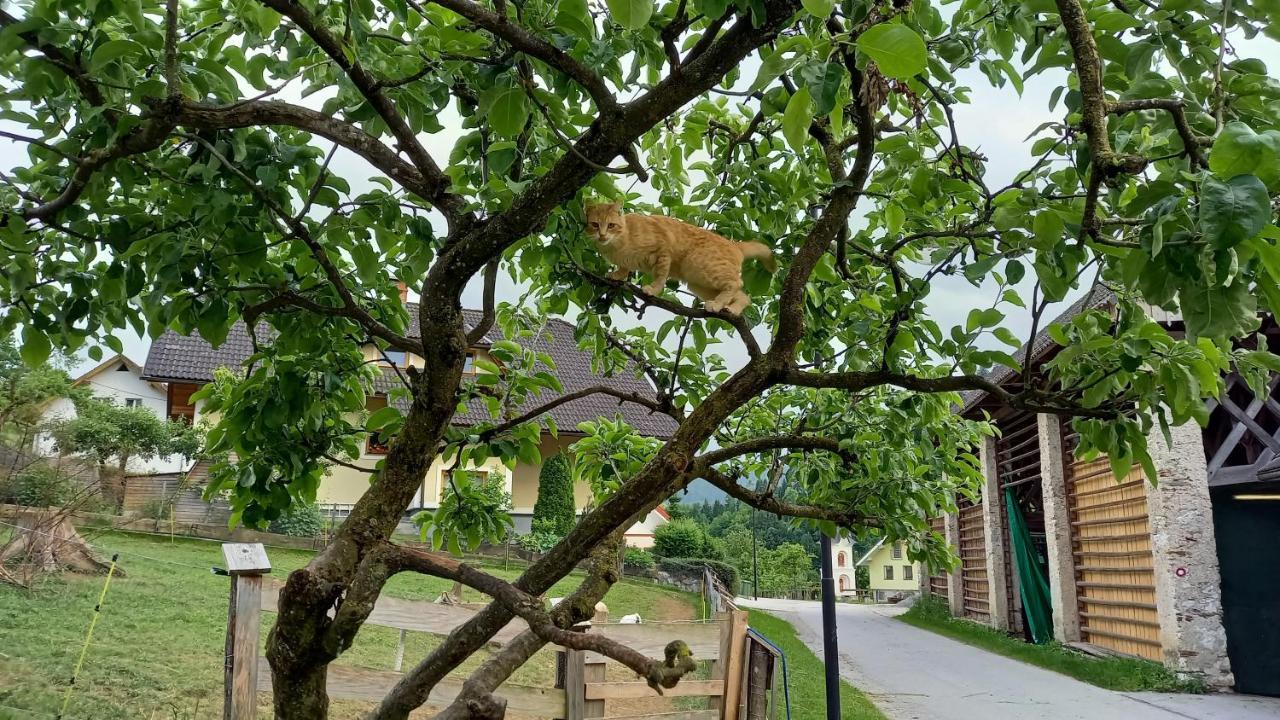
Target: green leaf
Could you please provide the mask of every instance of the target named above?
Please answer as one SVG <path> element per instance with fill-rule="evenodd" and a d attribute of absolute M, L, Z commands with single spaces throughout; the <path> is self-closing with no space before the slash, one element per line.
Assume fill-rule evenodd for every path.
<path fill-rule="evenodd" d="M 831 15 L 835 4 L 835 0 L 802 0 L 802 5 L 805 10 L 816 17 L 824 19 Z"/>
<path fill-rule="evenodd" d="M 384 428 L 394 422 L 399 422 L 402 417 L 401 411 L 397 408 L 392 406 L 386 406 L 372 413 L 367 420 L 365 426 L 368 431 L 373 432 Z"/>
<path fill-rule="evenodd" d="M 89 68 L 91 72 L 99 71 L 114 60 L 127 55 L 141 55 L 145 53 L 143 46 L 133 40 L 125 39 L 116 39 L 105 42 L 96 48 L 89 63 Z"/>
<path fill-rule="evenodd" d="M 875 61 L 880 70 L 885 76 L 898 79 L 907 79 L 925 70 L 927 62 L 926 46 L 922 37 L 914 30 L 898 23 L 889 23 L 874 26 L 860 35 L 857 40 L 858 49 Z"/>
<path fill-rule="evenodd" d="M 555 26 L 579 38 L 592 39 L 595 34 L 595 27 L 589 12 L 586 0 L 563 0 L 557 4 L 558 9 L 555 20 Z"/>
<path fill-rule="evenodd" d="M 51 353 L 51 342 L 42 331 L 28 324 L 22 331 L 22 345 L 20 351 L 21 358 L 29 367 L 36 367 L 42 365 L 49 357 Z"/>
<path fill-rule="evenodd" d="M 1207 176 L 1202 183 L 1199 216 L 1201 232 L 1210 243 L 1220 249 L 1230 248 L 1258 234 L 1271 218 L 1270 200 L 1265 185 L 1254 175 L 1238 175 L 1225 182 Z"/>
<path fill-rule="evenodd" d="M 1045 210 L 1034 217 L 1032 226 L 1036 241 L 1036 248 L 1048 248 L 1052 247 L 1061 241 L 1065 232 L 1065 226 L 1063 221 L 1057 213 L 1051 210 Z"/>
<path fill-rule="evenodd" d="M 1229 286 L 1224 287 L 1207 278 L 1200 284 L 1184 288 L 1180 294 L 1180 304 L 1187 331 L 1192 337 L 1224 337 L 1242 335 L 1252 330 L 1257 323 L 1256 297 L 1250 292 L 1246 283 L 1236 282 Z"/>
<path fill-rule="evenodd" d="M 516 83 L 498 85 L 486 92 L 480 99 L 480 107 L 491 128 L 499 135 L 505 137 L 516 137 L 523 129 L 529 115 L 529 110 L 525 93 Z"/>
<path fill-rule="evenodd" d="M 812 107 L 809 90 L 802 86 L 791 98 L 784 113 L 782 125 L 783 133 L 789 145 L 798 153 L 802 153 L 808 137 L 808 130 L 813 118 Z"/>
<path fill-rule="evenodd" d="M 1209 166 L 1211 171 L 1220 178 L 1231 178 L 1243 174 L 1252 174 L 1258 176 L 1268 188 L 1275 189 L 1280 188 L 1280 131 L 1273 130 L 1257 133 L 1243 122 L 1234 121 L 1226 124 L 1213 145 L 1209 155 Z"/>
<path fill-rule="evenodd" d="M 632 30 L 638 30 L 645 27 L 653 13 L 654 7 L 652 0 L 605 0 L 613 18 L 625 28 Z"/>
<path fill-rule="evenodd" d="M 844 69 L 837 63 L 823 62 L 810 64 L 801 68 L 799 74 L 810 92 L 815 104 L 815 116 L 821 117 L 832 113 L 836 106 L 836 99 L 843 77 Z"/>

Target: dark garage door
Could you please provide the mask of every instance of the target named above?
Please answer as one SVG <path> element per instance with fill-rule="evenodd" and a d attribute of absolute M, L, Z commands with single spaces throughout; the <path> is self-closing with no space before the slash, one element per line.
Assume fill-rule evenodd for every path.
<path fill-rule="evenodd" d="M 1214 523 L 1221 569 L 1225 627 L 1229 654 L 1238 692 L 1280 696 L 1280 553 L 1276 550 L 1280 537 L 1280 483 L 1233 485 L 1216 489 L 1213 493 Z"/>

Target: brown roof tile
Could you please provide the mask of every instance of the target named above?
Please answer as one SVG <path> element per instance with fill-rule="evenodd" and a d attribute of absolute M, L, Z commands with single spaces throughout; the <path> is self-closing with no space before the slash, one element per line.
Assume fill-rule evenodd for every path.
<path fill-rule="evenodd" d="M 152 344 L 145 363 L 144 378 L 157 381 L 203 383 L 211 381 L 218 367 L 237 368 L 252 354 L 252 344 L 244 323 L 238 322 L 230 331 L 225 342 L 216 349 L 198 335 L 184 336 L 168 330 Z M 607 384 L 621 390 L 654 397 L 654 390 L 645 380 L 628 373 L 604 377 L 592 369 L 592 355 L 578 348 L 573 336 L 574 326 L 554 318 L 538 338 L 522 341 L 539 343 L 538 349 L 551 356 L 557 367 L 551 371 L 560 381 L 566 394 L 598 384 Z M 633 403 L 621 403 L 609 396 L 594 395 L 572 401 L 556 408 L 549 413 L 561 431 L 573 431 L 580 422 L 614 417 L 618 412 L 642 434 L 658 437 L 669 437 L 676 427 L 673 419 Z M 455 416 L 455 425 L 466 426 L 492 420 L 480 401 L 473 401 L 466 412 Z M 399 380 L 392 374 L 386 374 L 375 385 L 384 391 L 396 386 Z M 531 408 L 554 399 L 559 394 L 548 391 L 527 403 Z M 464 310 L 465 323 L 470 327 L 479 320 L 480 311 Z M 504 337 L 496 327 L 486 335 L 485 346 Z M 417 337 L 416 319 L 407 334 Z M 410 317 L 416 318 L 416 305 L 409 304 Z M 259 337 L 268 337 L 264 331 Z"/>

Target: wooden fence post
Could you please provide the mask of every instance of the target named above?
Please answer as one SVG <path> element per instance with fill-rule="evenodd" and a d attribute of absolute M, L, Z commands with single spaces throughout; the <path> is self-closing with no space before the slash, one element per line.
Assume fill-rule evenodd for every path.
<path fill-rule="evenodd" d="M 224 543 L 222 547 L 227 572 L 231 579 L 224 666 L 224 720 L 255 720 L 257 712 L 258 651 L 260 633 L 260 616 L 262 604 L 262 575 L 270 571 L 271 567 L 263 545 L 259 543 Z"/>
<path fill-rule="evenodd" d="M 727 620 L 722 627 L 720 659 L 724 666 L 722 709 L 721 720 L 737 720 L 742 701 L 742 691 L 744 676 L 744 658 L 746 634 L 748 627 L 746 611 L 735 610 L 726 613 Z"/>
<path fill-rule="evenodd" d="M 750 639 L 747 643 L 750 649 L 748 661 L 745 720 L 767 720 L 769 709 L 769 690 L 772 684 L 772 674 L 773 656 L 763 644 Z"/>

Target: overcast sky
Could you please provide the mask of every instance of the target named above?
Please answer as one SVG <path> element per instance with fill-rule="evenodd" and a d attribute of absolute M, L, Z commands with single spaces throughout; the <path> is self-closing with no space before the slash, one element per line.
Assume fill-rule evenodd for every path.
<path fill-rule="evenodd" d="M 1007 183 L 1032 163 L 1028 134 L 1043 122 L 1062 119 L 1062 105 L 1053 113 L 1048 108 L 1049 94 L 1066 80 L 1063 73 L 1047 74 L 1028 80 L 1020 97 L 1010 85 L 993 89 L 987 78 L 975 69 L 959 74 L 960 83 L 971 87 L 970 103 L 955 107 L 955 119 L 962 142 L 986 156 L 988 186 L 997 187 Z M 976 289 L 960 278 L 940 278 L 928 299 L 929 313 L 943 328 L 962 323 L 970 308 L 990 305 L 994 295 L 990 287 Z M 369 187 L 372 170 L 363 160 L 346 151 L 338 151 L 331 169 L 350 183 L 355 194 Z M 439 118 L 446 130 L 432 136 L 422 136 L 426 148 L 440 161 L 449 157 L 461 123 L 452 107 Z M 1250 41 L 1234 40 L 1239 56 L 1263 59 L 1273 71 L 1280 66 L 1280 45 L 1261 36 Z M 26 162 L 25 146 L 0 139 L 0 167 L 7 171 Z M 122 337 L 127 355 L 140 363 L 145 361 L 149 342 L 127 332 Z M 318 93 L 302 100 L 296 87 L 280 95 L 283 99 L 318 108 L 329 93 Z M 1021 337 L 1025 337 L 1030 324 L 1028 315 L 1010 313 L 1006 325 Z M 729 339 L 719 350 L 735 366 L 744 359 L 738 343 Z M 520 289 L 511 285 L 504 275 L 499 286 L 499 300 L 516 300 Z M 462 298 L 467 307 L 480 305 L 480 284 L 475 281 Z M 643 322 L 654 327 L 668 318 L 661 310 L 650 309 Z M 617 325 L 635 322 L 619 312 L 614 314 Z M 745 66 L 743 85 L 749 83 L 756 71 Z M 638 184 L 637 190 L 651 197 L 657 197 Z M 1030 282 L 1026 280 L 1025 297 L 1030 295 Z"/>

